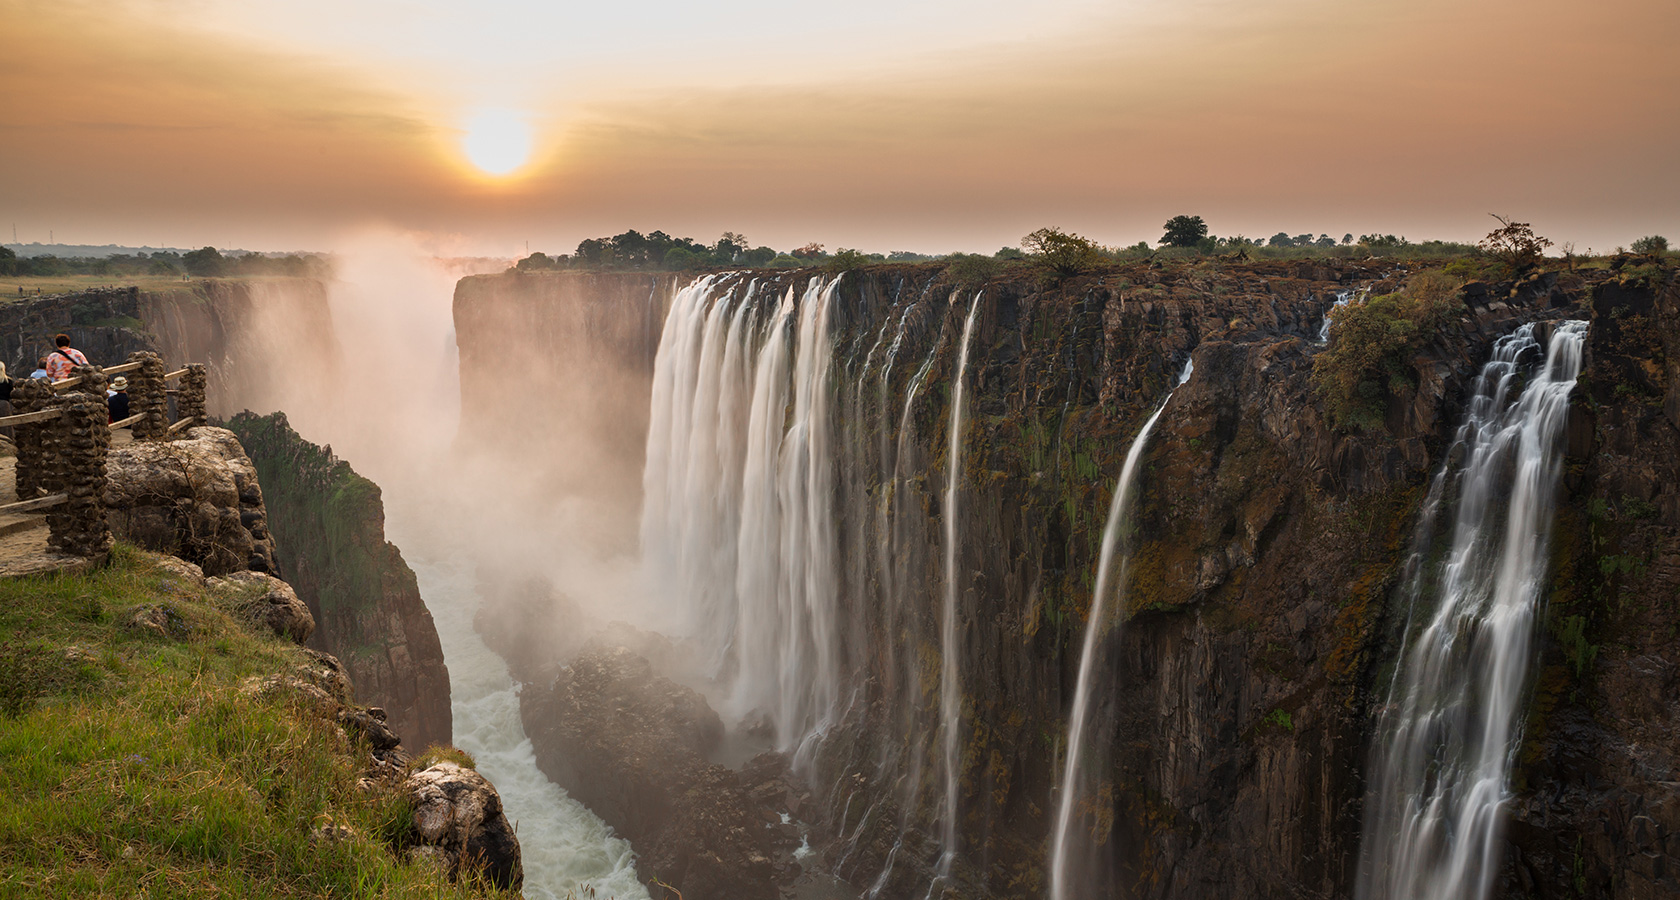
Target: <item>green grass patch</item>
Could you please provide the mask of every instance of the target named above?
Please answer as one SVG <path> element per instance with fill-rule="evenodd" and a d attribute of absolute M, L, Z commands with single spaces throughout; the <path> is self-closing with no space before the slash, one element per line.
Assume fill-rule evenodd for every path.
<path fill-rule="evenodd" d="M 157 565 L 146 554 L 118 544 L 108 566 L 89 574 L 0 580 L 0 797 L 0 897 L 481 897 L 495 894 L 479 885 L 452 885 L 434 868 L 402 862 L 391 846 L 407 829 L 409 808 L 395 787 L 357 788 L 368 756 L 296 693 L 250 691 L 251 681 L 293 669 L 306 659 L 296 646 L 246 630 L 236 596 L 220 596 Z M 136 610 L 156 611 L 149 626 L 133 624 Z"/>

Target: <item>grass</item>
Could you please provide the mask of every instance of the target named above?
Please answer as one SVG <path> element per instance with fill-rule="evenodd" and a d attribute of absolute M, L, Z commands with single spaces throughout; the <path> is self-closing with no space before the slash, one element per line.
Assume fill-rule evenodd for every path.
<path fill-rule="evenodd" d="M 248 679 L 284 672 L 305 660 L 298 647 L 247 631 L 238 614 L 239 597 L 219 597 L 166 571 L 140 551 L 118 544 L 107 567 L 87 575 L 0 580 L 0 682 L 8 685 L 0 720 L 0 881 L 0 897 L 483 897 L 495 894 L 479 885 L 451 885 L 437 869 L 401 861 L 390 848 L 407 831 L 409 811 L 400 791 L 388 784 L 358 789 L 367 756 L 295 693 L 263 694 L 241 689 Z M 167 612 L 161 633 L 127 625 L 134 609 L 156 606 Z"/>

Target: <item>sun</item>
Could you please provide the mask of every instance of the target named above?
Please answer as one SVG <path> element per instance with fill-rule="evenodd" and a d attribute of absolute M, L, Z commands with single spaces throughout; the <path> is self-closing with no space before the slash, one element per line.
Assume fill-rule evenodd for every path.
<path fill-rule="evenodd" d="M 474 111 L 465 121 L 462 148 L 471 163 L 485 173 L 494 176 L 506 176 L 516 171 L 527 163 L 531 155 L 533 143 L 531 128 L 523 115 L 513 110 L 496 108 L 486 108 Z"/>

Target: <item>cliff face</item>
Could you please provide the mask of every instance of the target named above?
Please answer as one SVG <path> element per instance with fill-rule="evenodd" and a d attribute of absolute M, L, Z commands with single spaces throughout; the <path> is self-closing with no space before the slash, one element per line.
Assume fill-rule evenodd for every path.
<path fill-rule="evenodd" d="M 452 731 L 449 680 L 434 622 L 419 594 L 416 578 L 397 548 L 384 539 L 384 512 L 379 488 L 324 449 L 304 440 L 291 429 L 282 413 L 259 417 L 247 411 L 228 421 L 253 459 L 267 502 L 279 567 L 321 624 L 311 644 L 344 660 L 360 697 L 387 710 L 391 727 L 412 747 L 450 743 Z"/>
<path fill-rule="evenodd" d="M 1591 318 L 1589 370 L 1576 397 L 1541 664 L 1523 756 L 1505 880 L 1507 896 L 1661 896 L 1674 890 L 1663 860 L 1680 830 L 1680 806 L 1661 783 L 1674 783 L 1676 576 L 1675 423 L 1680 420 L 1675 291 L 1667 271 L 1558 273 L 1468 287 L 1433 337 L 1406 352 L 1373 432 L 1334 430 L 1310 381 L 1323 316 L 1341 290 L 1395 291 L 1407 274 L 1329 263 L 1132 267 L 1046 286 L 1030 276 L 959 288 L 931 269 L 881 267 L 847 274 L 834 296 L 832 392 L 844 667 L 851 699 L 805 771 L 819 799 L 804 811 L 829 868 L 888 897 L 923 896 L 940 860 L 940 606 L 952 380 L 965 318 L 975 302 L 956 557 L 961 723 L 956 880 L 965 896 L 1043 897 L 1046 845 L 1097 555 L 1113 483 L 1132 438 L 1190 357 L 1196 369 L 1166 408 L 1144 462 L 1125 623 L 1105 648 L 1114 689 L 1101 740 L 1111 758 L 1094 795 L 1081 798 L 1079 829 L 1094 836 L 1115 897 L 1345 897 L 1357 857 L 1371 714 L 1395 660 L 1401 622 L 1393 594 L 1423 491 L 1461 417 L 1465 389 L 1496 339 L 1524 321 Z M 468 360 L 492 361 L 502 349 L 476 321 L 512 322 L 563 321 L 555 304 L 583 303 L 589 317 L 616 310 L 622 318 L 595 333 L 636 337 L 611 352 L 626 366 L 646 357 L 646 313 L 622 303 L 650 279 L 570 276 L 569 292 L 501 275 L 456 294 L 465 409 L 517 395 L 532 404 L 576 389 L 575 382 L 468 380 Z M 635 403 L 592 412 L 627 442 Z M 775 297 L 812 274 L 762 273 L 760 288 Z"/>
<path fill-rule="evenodd" d="M 543 487 L 591 497 L 619 497 L 639 489 L 651 376 L 666 304 L 677 276 L 667 274 L 509 273 L 461 279 L 455 292 L 454 315 L 463 399 L 461 426 L 462 444 L 509 460 L 545 459 L 534 471 L 547 480 Z"/>

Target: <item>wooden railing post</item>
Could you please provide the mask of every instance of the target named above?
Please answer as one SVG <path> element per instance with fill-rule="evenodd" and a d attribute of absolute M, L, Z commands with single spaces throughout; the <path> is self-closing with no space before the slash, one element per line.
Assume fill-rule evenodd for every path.
<path fill-rule="evenodd" d="M 43 440 L 50 423 L 28 423 L 16 426 L 15 437 L 17 456 L 15 465 L 16 491 L 19 500 L 30 500 L 44 492 L 52 478 L 53 461 L 46 455 Z M 20 379 L 14 383 L 11 401 L 15 412 L 19 414 L 40 411 L 55 403 L 56 397 L 47 379 Z"/>
<path fill-rule="evenodd" d="M 129 354 L 128 362 L 140 364 L 140 368 L 133 373 L 129 380 L 130 414 L 146 414 L 133 424 L 131 433 L 136 440 L 156 439 L 165 436 L 169 425 L 165 375 L 168 369 L 157 353 L 150 351 L 136 351 Z"/>
<path fill-rule="evenodd" d="M 96 391 L 71 393 L 60 399 L 63 415 L 47 424 L 46 451 L 57 454 L 63 462 L 64 492 L 68 495 L 66 503 L 51 510 L 47 515 L 49 530 L 48 545 L 63 552 L 85 557 L 97 556 L 109 551 L 112 541 L 104 504 L 106 480 L 106 457 L 110 442 L 107 401 L 102 384 L 95 383 Z"/>
<path fill-rule="evenodd" d="M 205 364 L 196 363 L 185 366 L 186 370 L 181 379 L 177 403 L 178 420 L 195 420 L 193 425 L 204 425 L 206 418 L 207 373 Z"/>

